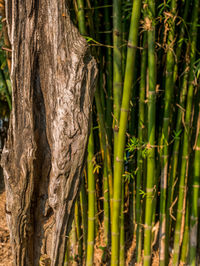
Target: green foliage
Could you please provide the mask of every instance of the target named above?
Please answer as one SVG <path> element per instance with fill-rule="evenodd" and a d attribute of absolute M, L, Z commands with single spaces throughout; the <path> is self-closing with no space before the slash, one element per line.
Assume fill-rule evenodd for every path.
<path fill-rule="evenodd" d="M 139 139 L 135 137 L 131 137 L 133 138 L 130 138 L 129 142 L 128 142 L 126 150 L 130 152 L 132 154 L 133 154 L 138 150 L 140 150 L 142 154 L 142 157 L 145 158 L 146 158 L 148 152 L 148 148 L 146 143 L 139 141 Z"/>
<path fill-rule="evenodd" d="M 1 49 L 1 48 L 4 45 L 3 34 L 1 34 L 0 43 L 0 118 L 1 117 L 9 116 L 10 109 L 10 105 L 11 91 L 12 91 L 11 87 L 11 83 L 9 77 L 9 73 L 7 65 L 6 56 L 6 55 L 5 51 Z M 2 31 L 2 24 L 0 21 L 0 31 Z"/>

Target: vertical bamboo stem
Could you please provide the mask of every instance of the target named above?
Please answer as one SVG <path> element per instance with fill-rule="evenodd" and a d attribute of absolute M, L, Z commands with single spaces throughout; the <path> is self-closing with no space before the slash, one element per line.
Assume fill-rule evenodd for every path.
<path fill-rule="evenodd" d="M 104 244 L 108 247 L 110 236 L 110 216 L 109 199 L 109 190 L 108 179 L 107 162 L 107 158 L 104 157 L 104 161 L 103 178 L 103 188 L 104 202 L 103 200 L 104 208 Z"/>
<path fill-rule="evenodd" d="M 189 248 L 189 200 L 187 196 L 186 210 L 185 217 L 184 231 L 183 234 L 183 238 L 181 252 L 181 256 L 180 261 L 182 265 L 187 265 L 187 261 Z"/>
<path fill-rule="evenodd" d="M 111 265 L 113 266 L 119 264 L 119 235 L 120 229 L 119 218 L 121 206 L 121 183 L 123 167 L 123 163 L 126 134 L 127 125 L 129 108 L 131 92 L 132 83 L 133 77 L 132 72 L 135 66 L 136 50 L 138 38 L 138 31 L 140 15 L 141 7 L 141 0 L 135 0 L 133 3 L 132 14 L 129 35 L 129 39 L 127 51 L 127 57 L 128 59 L 126 65 L 124 84 L 123 93 L 122 103 L 120 117 L 119 132 L 118 136 L 117 149 L 115 160 L 114 175 L 113 203 L 112 231 L 112 237 L 111 260 Z"/>
<path fill-rule="evenodd" d="M 121 202 L 121 206 L 120 223 L 120 257 L 119 264 L 120 266 L 124 266 L 125 264 L 125 239 L 124 222 L 124 195 L 125 197 L 124 192 L 124 178 L 122 178 L 122 189 Z"/>
<path fill-rule="evenodd" d="M 122 59 L 121 48 L 122 40 L 121 42 L 122 34 L 122 24 L 121 20 L 122 16 L 121 11 L 122 10 L 121 5 L 121 0 L 113 0 L 113 47 L 114 45 L 113 52 L 113 112 L 114 118 L 113 118 L 114 140 L 114 159 L 116 154 L 117 141 L 119 122 L 120 110 L 122 94 Z"/>
<path fill-rule="evenodd" d="M 176 0 L 171 0 L 171 16 L 168 20 L 169 30 L 167 46 L 168 45 L 166 64 L 166 74 L 165 89 L 165 93 L 164 104 L 165 102 L 163 121 L 162 129 L 161 146 L 162 146 L 161 151 L 161 171 L 160 194 L 160 226 L 159 249 L 159 260 L 160 266 L 165 265 L 165 257 L 166 253 L 165 249 L 166 223 L 166 201 L 167 185 L 168 169 L 169 151 L 168 142 L 169 144 L 170 122 L 170 115 L 173 93 L 174 95 L 174 81 L 173 77 L 175 57 L 174 52 L 175 24 L 176 14 Z"/>
<path fill-rule="evenodd" d="M 82 236 L 81 231 L 80 219 L 79 206 L 79 201 L 77 200 L 75 204 L 75 212 L 74 216 L 76 231 L 77 238 L 78 250 L 78 260 L 81 265 L 82 259 L 82 241 L 81 234 Z"/>
<path fill-rule="evenodd" d="M 194 77 L 193 68 L 196 56 L 197 29 L 198 15 L 199 1 L 195 0 L 193 6 L 192 18 L 191 33 L 191 48 L 190 69 L 188 87 L 187 103 L 186 107 L 185 122 L 185 126 L 183 144 L 182 160 L 180 176 L 179 186 L 177 215 L 176 220 L 175 234 L 174 243 L 174 251 L 173 262 L 172 260 L 173 265 L 178 265 L 179 261 L 180 245 L 179 240 L 180 242 L 180 234 L 182 218 L 184 192 L 186 188 L 185 177 L 187 174 L 188 155 L 189 143 L 189 137 L 191 117 L 192 105 L 194 87 L 193 80 L 194 82 Z"/>
<path fill-rule="evenodd" d="M 77 0 L 78 14 L 78 20 L 79 30 L 82 35 L 86 35 L 87 32 L 86 29 L 85 17 L 84 10 L 84 0 Z"/>
<path fill-rule="evenodd" d="M 147 170 L 146 193 L 147 193 L 146 200 L 145 216 L 144 235 L 144 266 L 150 265 L 151 259 L 151 246 L 152 224 L 152 216 L 153 214 L 152 207 L 155 191 L 154 184 L 155 186 L 155 148 L 153 147 L 155 144 L 155 115 L 156 99 L 155 95 L 156 79 L 156 72 L 155 49 L 155 0 L 150 0 L 146 3 L 148 4 L 147 9 L 147 17 L 149 21 L 150 25 L 148 32 L 148 58 L 149 80 L 148 103 L 148 143 L 147 166 Z"/>
<path fill-rule="evenodd" d="M 84 175 L 83 174 L 83 178 L 81 186 L 80 197 L 80 203 L 81 211 L 82 223 L 83 239 L 85 254 L 86 257 L 87 243 L 87 197 L 86 192 L 84 179 Z"/>
<path fill-rule="evenodd" d="M 190 239 L 189 240 L 190 244 L 189 253 L 189 265 L 194 266 L 198 265 L 197 264 L 197 256 L 198 228 L 198 224 L 199 212 L 198 207 L 200 180 L 200 103 L 199 106 L 199 113 L 197 125 L 196 137 L 196 141 L 194 149 L 195 150 L 195 154 L 193 168 L 194 169 L 193 176 L 192 185 L 191 200 L 191 204 L 190 225 L 190 231 L 189 235 Z"/>
<path fill-rule="evenodd" d="M 87 256 L 86 265 L 88 266 L 92 266 L 94 262 L 93 263 L 94 255 L 94 250 L 95 230 L 95 179 L 93 171 L 93 166 L 94 148 L 93 129 L 92 129 L 90 134 L 88 146 L 88 158 L 87 162 L 88 170 L 88 230 L 87 249 Z"/>
<path fill-rule="evenodd" d="M 142 220 L 142 216 L 141 195 L 140 193 L 142 189 L 142 180 L 144 175 L 143 166 L 144 168 L 144 163 L 142 153 L 142 146 L 137 152 L 137 163 L 138 167 L 136 185 L 136 222 L 137 226 L 136 239 L 136 249 L 137 263 L 141 263 L 142 243 L 142 225 L 141 227 Z M 146 86 L 146 82 L 147 60 L 147 36 L 146 32 L 144 32 L 143 41 L 143 46 L 144 50 L 142 51 L 141 72 L 140 88 L 139 99 L 139 109 L 138 130 L 138 139 L 141 146 L 144 142 L 144 138 L 145 118 L 145 102 Z"/>

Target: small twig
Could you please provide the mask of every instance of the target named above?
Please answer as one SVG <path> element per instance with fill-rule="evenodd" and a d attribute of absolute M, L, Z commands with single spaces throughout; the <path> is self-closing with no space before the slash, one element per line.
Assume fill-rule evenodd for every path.
<path fill-rule="evenodd" d="M 9 52 L 12 52 L 12 49 L 5 47 L 1 47 L 1 49 Z"/>
<path fill-rule="evenodd" d="M 176 203 L 178 199 L 178 198 L 177 196 L 169 209 L 170 211 L 170 215 L 172 219 L 176 221 L 176 219 L 173 215 L 172 213 L 173 211 L 173 207 Z"/>

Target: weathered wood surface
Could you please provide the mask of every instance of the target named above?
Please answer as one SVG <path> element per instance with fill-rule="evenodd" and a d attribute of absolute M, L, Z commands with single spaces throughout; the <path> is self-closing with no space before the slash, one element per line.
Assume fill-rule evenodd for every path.
<path fill-rule="evenodd" d="M 79 189 L 80 177 L 83 166 L 88 138 L 92 104 L 95 82 L 97 74 L 96 64 L 89 52 L 86 42 L 71 22 L 65 0 L 6 0 L 6 11 L 9 37 L 12 47 L 12 57 L 11 78 L 13 91 L 12 110 L 7 140 L 2 156 L 7 199 L 6 207 L 7 219 L 10 231 L 15 265 L 25 266 L 38 265 L 42 254 L 51 259 L 51 265 L 63 265 L 67 233 L 71 223 L 74 201 Z"/>

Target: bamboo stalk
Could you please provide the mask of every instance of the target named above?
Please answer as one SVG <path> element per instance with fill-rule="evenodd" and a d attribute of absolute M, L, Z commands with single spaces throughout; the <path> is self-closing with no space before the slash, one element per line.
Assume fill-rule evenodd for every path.
<path fill-rule="evenodd" d="M 122 178 L 122 190 L 121 201 L 121 205 L 120 222 L 120 255 L 119 264 L 120 266 L 124 266 L 125 264 L 125 239 L 124 222 L 124 178 Z"/>
<path fill-rule="evenodd" d="M 93 129 L 91 129 L 88 146 L 88 158 L 87 162 L 88 172 L 88 230 L 87 249 L 87 256 L 86 265 L 89 266 L 93 265 L 94 255 L 94 250 L 95 230 L 95 179 L 93 171 L 94 148 Z"/>
<path fill-rule="evenodd" d="M 181 250 L 181 254 L 180 261 L 182 265 L 187 265 L 187 261 L 189 249 L 189 207 L 188 196 L 187 199 L 186 207 L 185 220 L 184 229 L 182 245 Z"/>
<path fill-rule="evenodd" d="M 186 51 L 184 72 L 181 83 L 181 91 L 180 93 L 177 114 L 176 128 L 175 130 L 176 134 L 180 134 L 177 137 L 175 136 L 173 147 L 173 150 L 171 158 L 171 166 L 169 182 L 168 187 L 169 185 L 168 193 L 166 217 L 166 256 L 168 260 L 169 247 L 169 243 L 171 228 L 171 220 L 170 213 L 172 210 L 170 209 L 173 203 L 173 199 L 175 186 L 175 179 L 176 181 L 178 163 L 179 153 L 180 142 L 181 138 L 180 138 L 183 125 L 182 124 L 182 118 L 184 114 L 185 106 L 185 102 L 187 94 L 187 82 L 189 70 L 189 58 L 188 60 L 189 54 L 189 49 L 190 47 L 188 46 Z M 183 21 L 181 25 L 180 31 L 179 40 L 183 40 L 184 39 L 185 31 L 186 31 L 184 22 L 186 21 L 188 15 L 189 9 L 190 0 L 186 0 L 183 17 Z M 178 75 L 178 65 L 182 51 L 183 41 L 181 41 L 178 45 L 176 49 L 176 61 L 174 69 L 174 84 L 177 79 Z"/>
<path fill-rule="evenodd" d="M 77 13 L 78 17 L 78 20 L 79 30 L 82 35 L 86 35 L 87 33 L 85 20 L 84 5 L 84 0 L 77 0 L 78 14 Z"/>
<path fill-rule="evenodd" d="M 69 252 L 71 251 L 69 249 L 70 243 L 71 242 L 67 241 L 67 245 L 65 253 L 64 266 L 68 266 L 69 264 L 70 256 Z"/>
<path fill-rule="evenodd" d="M 0 7 L 0 11 L 2 27 L 3 37 L 4 37 L 3 40 L 6 47 L 6 56 L 7 64 L 9 72 L 10 74 L 11 72 L 11 56 L 12 52 L 11 45 L 8 35 L 7 20 L 6 21 L 5 6 L 5 0 L 1 0 Z"/>
<path fill-rule="evenodd" d="M 122 59 L 121 48 L 122 40 L 121 42 L 122 34 L 122 24 L 121 20 L 122 16 L 121 11 L 121 0 L 113 0 L 113 47 L 114 45 L 113 52 L 113 117 L 114 115 L 113 119 L 114 141 L 114 159 L 116 156 L 117 142 L 119 123 L 120 112 L 122 93 Z M 115 165 L 115 160 L 114 163 Z"/>
<path fill-rule="evenodd" d="M 98 116 L 98 120 L 100 131 L 102 144 L 104 157 L 105 158 L 107 159 L 106 165 L 107 163 L 107 169 L 109 188 L 110 208 L 110 214 L 112 217 L 112 205 L 113 183 L 112 178 L 113 180 L 112 168 L 111 155 L 111 151 L 110 144 L 108 140 L 108 135 L 106 129 L 106 125 L 104 119 L 102 104 L 100 100 L 101 99 L 100 95 L 99 86 L 97 86 L 97 88 L 95 92 L 95 99 L 97 110 Z M 92 16 L 93 15 L 89 11 L 88 16 L 90 28 L 90 30 L 93 37 L 95 34 L 93 21 Z M 87 2 L 89 9 L 91 11 L 91 6 L 89 0 L 87 0 Z M 95 55 L 97 55 L 96 51 L 94 51 Z"/>
<path fill-rule="evenodd" d="M 9 109 L 11 112 L 12 107 L 12 103 L 11 96 L 9 92 L 8 86 L 7 84 L 5 75 L 2 69 L 0 67 L 0 78 L 4 86 L 4 90 L 6 99 L 8 104 Z M 2 64 L 0 60 L 0 65 Z"/>
<path fill-rule="evenodd" d="M 106 128 L 108 136 L 108 142 L 111 143 L 112 143 L 112 119 L 113 121 L 112 114 L 112 107 L 113 103 L 112 96 L 112 85 L 113 87 L 112 79 L 113 81 L 112 72 L 112 63 L 113 65 L 112 58 L 112 49 L 108 47 L 107 49 L 106 47 L 106 58 L 105 62 L 106 68 L 105 72 L 106 78 L 106 93 L 107 91 L 106 100 Z M 110 31 L 111 29 L 110 16 L 108 7 L 107 9 L 106 7 L 104 12 L 105 20 L 105 29 L 106 31 Z M 105 34 L 105 39 L 106 45 L 111 45 L 112 41 L 111 38 L 111 34 L 107 34 L 109 33 Z M 104 5 L 108 5 L 110 1 L 106 0 Z"/>
<path fill-rule="evenodd" d="M 104 200 L 103 202 L 104 206 L 104 243 L 106 247 L 108 247 L 110 236 L 110 217 L 109 198 L 109 187 L 108 180 L 107 163 L 107 158 L 104 158 L 103 179 L 103 186 L 104 192 L 103 190 Z"/>
<path fill-rule="evenodd" d="M 142 212 L 141 199 L 142 181 L 144 176 L 144 172 L 143 170 L 144 164 L 142 152 L 141 147 L 137 152 L 137 165 L 138 167 L 136 185 L 136 222 L 137 226 L 136 239 L 136 249 L 137 263 L 141 263 L 142 245 Z M 139 101 L 139 108 L 138 129 L 138 139 L 141 146 L 144 142 L 144 138 L 145 120 L 145 102 L 146 86 L 146 82 L 147 60 L 147 36 L 146 32 L 144 32 L 143 41 L 143 46 L 144 50 L 142 51 L 141 72 L 140 88 Z"/>
<path fill-rule="evenodd" d="M 164 104 L 165 102 L 163 121 L 162 129 L 161 146 L 163 146 L 161 150 L 161 171 L 160 194 L 160 227 L 159 250 L 159 262 L 160 266 L 165 265 L 166 257 L 165 259 L 166 252 L 165 247 L 166 225 L 166 203 L 167 185 L 168 169 L 169 151 L 168 142 L 169 144 L 170 122 L 170 113 L 172 106 L 172 99 L 174 92 L 174 81 L 173 77 L 174 71 L 174 64 L 175 60 L 174 49 L 175 28 L 176 10 L 177 0 L 172 0 L 171 3 L 170 18 L 168 18 L 168 27 L 170 27 L 168 35 L 167 50 L 166 69 L 165 92 Z"/>
<path fill-rule="evenodd" d="M 120 229 L 119 218 L 121 206 L 121 183 L 123 167 L 123 162 L 127 125 L 129 108 L 131 92 L 132 82 L 133 77 L 132 72 L 135 67 L 136 50 L 138 38 L 138 31 L 140 15 L 141 7 L 141 0 L 135 0 L 133 3 L 132 14 L 129 35 L 129 39 L 127 51 L 127 57 L 128 59 L 126 65 L 124 84 L 123 93 L 122 103 L 120 115 L 120 119 L 117 150 L 115 159 L 114 176 L 113 203 L 112 229 L 112 237 L 111 260 L 111 265 L 113 266 L 119 264 L 119 235 Z"/>
<path fill-rule="evenodd" d="M 174 83 L 177 80 L 178 76 L 178 65 L 180 58 L 182 50 L 182 47 L 184 42 L 182 40 L 184 39 L 185 35 L 186 28 L 185 23 L 187 20 L 188 14 L 190 9 L 189 8 L 190 2 L 191 2 L 190 0 L 186 0 L 185 3 L 184 11 L 181 25 L 180 32 L 178 39 L 179 40 L 180 40 L 176 49 L 176 63 L 174 69 Z"/>
<path fill-rule="evenodd" d="M 188 51 L 187 50 L 186 55 L 186 65 L 184 74 L 182 80 L 181 90 L 179 99 L 178 108 L 177 113 L 178 111 L 176 122 L 175 134 L 173 146 L 173 149 L 171 157 L 171 161 L 170 178 L 168 186 L 167 208 L 166 213 L 166 258 L 168 258 L 169 241 L 170 237 L 171 229 L 171 224 L 172 220 L 170 214 L 171 213 L 172 215 L 172 209 L 171 207 L 173 203 L 174 193 L 177 174 L 178 163 L 180 154 L 179 151 L 180 147 L 183 124 L 182 123 L 184 115 L 185 109 L 185 103 L 187 96 L 187 82 L 189 70 L 188 64 Z"/>
<path fill-rule="evenodd" d="M 156 100 L 155 96 L 156 76 L 156 72 L 155 49 L 155 0 L 149 0 L 147 8 L 147 17 L 149 21 L 150 25 L 148 32 L 148 60 L 149 80 L 148 103 L 148 145 L 149 147 L 147 157 L 147 170 L 146 193 L 147 193 L 146 200 L 145 214 L 144 237 L 144 266 L 150 265 L 151 259 L 151 246 L 152 224 L 153 209 L 152 206 L 155 192 L 154 184 L 155 186 L 155 148 L 153 147 L 155 144 L 155 114 L 156 108 L 155 110 L 156 104 L 155 106 Z"/>
<path fill-rule="evenodd" d="M 83 174 L 83 178 L 81 186 L 80 197 L 80 203 L 81 211 L 82 223 L 83 239 L 85 254 L 86 257 L 87 243 L 87 198 L 85 186 L 84 176 Z"/>
<path fill-rule="evenodd" d="M 78 250 L 78 260 L 81 265 L 82 263 L 82 239 L 81 234 L 82 236 L 81 229 L 80 220 L 79 205 L 79 201 L 77 200 L 75 204 L 75 211 L 74 218 L 75 222 L 76 234 L 77 238 Z"/>
<path fill-rule="evenodd" d="M 194 76 L 193 69 L 196 56 L 197 29 L 198 15 L 199 1 L 195 0 L 193 6 L 192 18 L 191 33 L 191 48 L 190 69 L 188 87 L 187 101 L 185 119 L 185 126 L 183 143 L 182 160 L 180 176 L 179 186 L 177 215 L 176 220 L 175 235 L 174 242 L 174 246 L 173 265 L 178 265 L 179 261 L 180 245 L 179 240 L 180 242 L 180 234 L 182 218 L 184 192 L 186 188 L 185 177 L 187 172 L 186 167 L 187 169 L 188 159 L 189 139 L 190 125 L 192 106 L 193 95 L 194 87 L 193 80 L 194 82 Z"/>
<path fill-rule="evenodd" d="M 191 203 L 190 225 L 189 241 L 190 245 L 189 252 L 189 265 L 194 266 L 198 265 L 197 264 L 197 256 L 198 230 L 198 226 L 199 220 L 198 222 L 199 214 L 198 203 L 199 197 L 200 177 L 200 104 L 199 107 L 199 113 L 197 125 L 196 137 L 196 141 L 194 149 L 195 151 L 194 162 L 193 167 L 194 169 L 192 182 Z"/>

